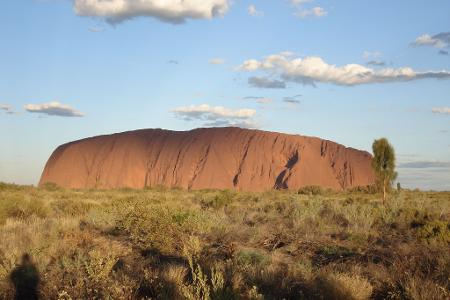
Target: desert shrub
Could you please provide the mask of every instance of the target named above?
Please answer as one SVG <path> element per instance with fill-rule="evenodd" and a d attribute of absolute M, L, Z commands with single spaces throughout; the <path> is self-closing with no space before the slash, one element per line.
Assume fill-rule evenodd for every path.
<path fill-rule="evenodd" d="M 297 191 L 298 194 L 309 195 L 321 195 L 325 193 L 325 191 L 322 187 L 312 185 L 314 186 L 305 186 L 301 188 Z"/>
<path fill-rule="evenodd" d="M 224 276 L 222 272 L 222 269 L 218 263 L 214 264 L 211 268 L 210 277 L 203 271 L 198 261 L 201 250 L 201 242 L 196 236 L 190 236 L 185 242 L 183 248 L 183 255 L 187 258 L 189 266 L 191 278 L 189 282 L 181 285 L 181 294 L 187 299 L 198 300 L 220 299 L 226 295 L 225 290 L 225 283 Z"/>
<path fill-rule="evenodd" d="M 53 192 L 56 191 L 60 191 L 64 189 L 55 183 L 53 182 L 47 182 L 41 185 L 40 186 L 41 189 L 47 191 Z"/>
<path fill-rule="evenodd" d="M 208 278 L 206 274 L 202 270 L 199 264 L 195 264 L 191 256 L 189 259 L 189 265 L 191 273 L 192 281 L 191 283 L 187 284 L 182 287 L 182 293 L 185 298 L 189 300 L 210 300 L 210 286 L 208 282 Z"/>
<path fill-rule="evenodd" d="M 88 252 L 88 258 L 85 262 L 85 270 L 89 279 L 94 282 L 98 283 L 106 279 L 109 275 L 112 270 L 118 259 L 114 254 L 110 253 L 106 253 L 97 249 L 94 249 Z"/>
<path fill-rule="evenodd" d="M 415 300 L 434 300 L 447 299 L 450 297 L 450 293 L 443 287 L 427 279 L 421 278 L 412 277 L 407 280 L 404 290 L 405 296 L 410 299 Z"/>
<path fill-rule="evenodd" d="M 234 197 L 234 193 L 228 190 L 222 190 L 224 191 L 220 191 L 212 193 L 206 193 L 201 196 L 200 204 L 202 208 L 210 208 L 219 209 L 223 207 L 232 203 Z"/>
<path fill-rule="evenodd" d="M 59 200 L 56 200 L 51 203 L 51 207 L 59 213 L 62 213 L 63 215 L 76 216 L 80 216 L 86 214 L 93 207 L 98 205 L 92 202 L 88 202 L 81 200 L 57 199 Z"/>
<path fill-rule="evenodd" d="M 332 245 L 328 245 L 319 248 L 315 253 L 314 258 L 313 256 L 313 261 L 316 266 L 321 266 L 326 265 L 333 262 L 345 260 L 346 259 L 356 255 L 354 251 L 345 247 Z"/>
<path fill-rule="evenodd" d="M 450 243 L 450 224 L 448 221 L 432 220 L 428 221 L 419 228 L 417 233 L 419 238 L 428 242 L 436 241 L 446 243 L 444 244 Z"/>
<path fill-rule="evenodd" d="M 13 184 L 8 183 L 0 182 L 0 192 L 15 191 L 24 191 L 28 189 L 33 189 L 33 186 L 25 186 L 21 185 Z"/>
<path fill-rule="evenodd" d="M 29 218 L 33 216 L 43 218 L 47 216 L 49 212 L 49 208 L 46 202 L 39 198 L 33 198 L 25 197 L 19 194 L 12 194 L 0 200 L 0 224 L 4 223 L 7 218 L 15 218 L 24 220 Z"/>
<path fill-rule="evenodd" d="M 347 192 L 352 193 L 360 193 L 371 194 L 375 194 L 379 192 L 379 190 L 377 186 L 375 185 L 367 185 L 365 186 L 358 186 L 351 188 L 347 189 Z"/>
<path fill-rule="evenodd" d="M 116 222 L 118 229 L 123 231 L 129 235 L 132 241 L 142 248 L 157 249 L 162 253 L 167 254 L 180 254 L 182 249 L 182 241 L 193 234 L 200 234 L 208 229 L 207 221 L 202 215 L 194 211 L 183 211 L 162 206 L 148 206 L 142 203 L 137 204 L 120 213 Z"/>
<path fill-rule="evenodd" d="M 270 260 L 270 258 L 263 252 L 256 249 L 252 249 L 250 250 L 242 250 L 237 253 L 236 260 L 237 264 L 243 267 L 251 267 L 249 268 L 258 267 L 263 267 L 269 264 Z"/>

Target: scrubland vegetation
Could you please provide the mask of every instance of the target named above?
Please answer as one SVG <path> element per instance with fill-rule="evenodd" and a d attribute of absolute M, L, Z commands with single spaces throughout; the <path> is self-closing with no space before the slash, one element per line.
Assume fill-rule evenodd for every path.
<path fill-rule="evenodd" d="M 145 190 L 67 190 L 51 185 L 41 188 L 0 184 L 0 299 L 14 298 L 15 289 L 11 275 L 20 264 L 22 255 L 28 253 L 39 277 L 38 292 L 41 299 L 448 299 L 450 295 L 450 192 L 425 192 L 404 190 L 390 194 L 384 206 L 381 201 L 382 196 L 365 190 L 337 193 L 328 192 L 316 187 L 305 188 L 298 192 L 277 191 L 262 193 L 252 193 L 208 190 L 197 191 L 157 188 Z"/>

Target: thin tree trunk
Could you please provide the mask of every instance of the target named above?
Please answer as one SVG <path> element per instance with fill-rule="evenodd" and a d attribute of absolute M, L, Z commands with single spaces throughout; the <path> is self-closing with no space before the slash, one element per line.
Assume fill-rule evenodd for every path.
<path fill-rule="evenodd" d="M 386 196 L 386 175 L 384 176 L 383 185 L 383 204 L 385 204 Z"/>

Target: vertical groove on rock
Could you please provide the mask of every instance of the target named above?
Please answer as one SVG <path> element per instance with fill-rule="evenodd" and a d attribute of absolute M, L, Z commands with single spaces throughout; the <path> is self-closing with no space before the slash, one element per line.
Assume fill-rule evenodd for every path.
<path fill-rule="evenodd" d="M 212 144 L 208 144 L 208 145 L 205 152 L 202 156 L 198 163 L 194 172 L 193 176 L 188 185 L 188 189 L 191 189 L 198 175 L 203 169 L 205 165 L 210 151 L 211 145 Z"/>
<path fill-rule="evenodd" d="M 245 160 L 248 154 L 248 152 L 252 139 L 253 141 L 254 136 L 251 136 L 246 143 L 244 153 L 240 161 L 238 169 L 233 179 L 233 186 L 236 188 L 239 182 L 239 177 L 242 171 L 243 164 L 245 163 Z"/>

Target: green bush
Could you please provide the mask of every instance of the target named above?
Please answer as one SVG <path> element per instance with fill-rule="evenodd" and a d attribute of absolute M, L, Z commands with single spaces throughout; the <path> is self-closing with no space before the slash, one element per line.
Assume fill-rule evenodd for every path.
<path fill-rule="evenodd" d="M 447 221 L 433 220 L 427 222 L 422 226 L 418 229 L 418 235 L 419 239 L 422 239 L 428 242 L 435 241 L 447 243 L 450 243 L 450 223 Z"/>
<path fill-rule="evenodd" d="M 309 195 L 320 195 L 324 194 L 325 190 L 321 187 L 312 185 L 313 186 L 305 186 L 301 188 L 298 190 L 298 194 Z"/>
<path fill-rule="evenodd" d="M 203 194 L 201 199 L 200 202 L 202 208 L 208 208 L 219 209 L 232 203 L 234 197 L 234 193 L 228 190 L 225 190 L 216 192 L 212 193 L 209 193 Z"/>
<path fill-rule="evenodd" d="M 246 267 L 263 267 L 269 264 L 270 260 L 268 256 L 261 251 L 256 249 L 254 250 L 243 250 L 239 251 L 236 258 L 236 262 L 240 265 Z"/>
<path fill-rule="evenodd" d="M 116 223 L 118 229 L 129 235 L 132 241 L 144 249 L 158 249 L 161 253 L 168 254 L 181 254 L 183 240 L 193 234 L 200 234 L 207 229 L 207 221 L 198 212 L 190 211 L 183 211 L 163 206 L 153 206 L 142 203 L 138 203 L 133 206 L 125 210 L 118 212 Z"/>

